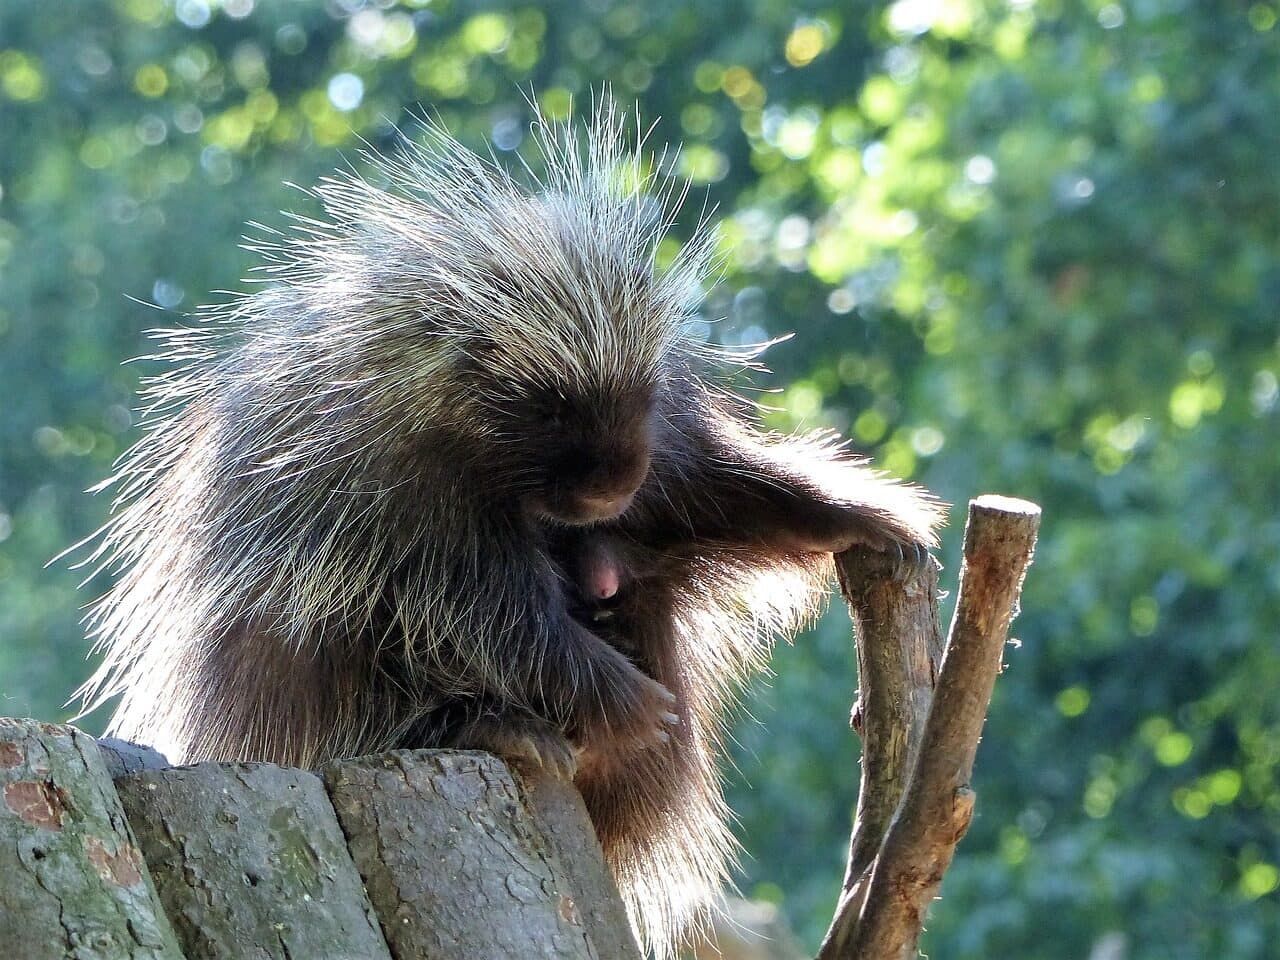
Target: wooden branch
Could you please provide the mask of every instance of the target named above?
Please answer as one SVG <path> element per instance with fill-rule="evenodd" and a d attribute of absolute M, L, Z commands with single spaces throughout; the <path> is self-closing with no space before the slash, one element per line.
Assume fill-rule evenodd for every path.
<path fill-rule="evenodd" d="M 864 729 L 862 786 L 845 881 L 835 918 L 819 953 L 819 960 L 913 960 L 926 913 L 972 815 L 975 795 L 969 783 L 978 742 L 1025 572 L 1032 555 L 1041 511 L 1034 503 L 987 495 L 970 502 L 956 612 L 931 698 L 925 665 L 936 665 L 937 626 L 936 581 L 927 575 L 896 582 L 890 568 L 858 553 L 839 558 L 842 585 L 857 622 L 860 698 L 856 712 Z"/>
<path fill-rule="evenodd" d="M 180 952 L 95 741 L 75 728 L 37 722 L 0 719 L 0 946 L 0 953 L 29 960 L 63 960 L 72 956 L 108 960 L 182 960 Z"/>
<path fill-rule="evenodd" d="M 230 957 L 276 960 L 310 957 L 340 957 L 346 960 L 390 960 L 390 954 L 322 782 L 314 773 L 267 764 L 202 763 L 194 766 L 142 771 L 116 779 L 116 787 L 187 960 L 215 960 Z"/>
<path fill-rule="evenodd" d="M 872 867 L 901 798 L 924 728 L 943 645 L 937 603 L 938 566 L 932 562 L 902 578 L 898 562 L 881 552 L 860 546 L 836 557 L 840 585 L 854 622 L 860 687 L 851 720 L 863 743 L 858 804 L 843 886 L 834 919 L 818 953 L 819 960 L 847 958 Z"/>
<path fill-rule="evenodd" d="M 865 960 L 914 960 L 927 906 L 936 895 L 956 847 L 971 822 L 975 798 L 970 782 L 977 746 L 1026 571 L 1032 556 L 1041 512 L 1036 504 L 990 495 L 971 502 L 964 543 L 964 554 L 957 605 L 920 749 L 902 806 L 889 830 L 873 871 L 852 954 Z"/>

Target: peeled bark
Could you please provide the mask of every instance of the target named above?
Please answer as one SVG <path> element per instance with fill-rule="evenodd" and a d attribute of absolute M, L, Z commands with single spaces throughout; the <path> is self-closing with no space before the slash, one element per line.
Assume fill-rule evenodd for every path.
<path fill-rule="evenodd" d="M 75 728 L 31 721 L 0 719 L 0 888 L 0 939 L 4 955 L 34 960 L 181 960 L 178 944 L 166 918 L 96 742 Z"/>
<path fill-rule="evenodd" d="M 390 956 L 324 787 L 316 774 L 267 764 L 201 764 L 195 766 L 143 771 L 117 780 L 117 789 L 188 960 L 294 960 L 311 957 L 340 957 L 344 960 L 388 960 Z"/>

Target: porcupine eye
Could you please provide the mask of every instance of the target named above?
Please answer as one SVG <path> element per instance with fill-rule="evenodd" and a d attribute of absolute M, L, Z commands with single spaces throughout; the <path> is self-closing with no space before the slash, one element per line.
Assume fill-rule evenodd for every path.
<path fill-rule="evenodd" d="M 573 414 L 572 406 L 565 396 L 557 393 L 549 396 L 543 404 L 544 414 L 549 425 L 559 428 L 565 427 L 569 422 Z"/>

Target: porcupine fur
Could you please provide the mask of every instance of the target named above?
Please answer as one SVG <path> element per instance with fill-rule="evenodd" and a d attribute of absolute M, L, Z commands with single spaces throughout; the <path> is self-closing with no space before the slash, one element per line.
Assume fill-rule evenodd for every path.
<path fill-rule="evenodd" d="M 717 767 L 725 715 L 741 681 L 763 664 L 771 635 L 795 629 L 826 591 L 832 552 L 860 542 L 920 555 L 940 517 L 936 503 L 918 490 L 886 480 L 825 437 L 769 437 L 753 426 L 751 409 L 720 385 L 717 352 L 690 334 L 713 237 L 701 227 L 665 270 L 655 256 L 680 204 L 625 147 L 621 115 L 604 104 L 585 127 L 535 127 L 544 169 L 530 186 L 427 124 L 424 141 L 322 181 L 313 191 L 325 213 L 257 243 L 269 285 L 208 311 L 197 325 L 161 334 L 170 367 L 148 384 L 145 434 L 117 465 L 113 514 L 97 539 L 91 561 L 116 575 L 88 621 L 104 661 L 81 693 L 89 709 L 119 695 L 110 733 L 155 745 L 175 761 L 258 760 L 301 766 L 397 747 L 467 746 L 574 770 L 589 811 L 642 942 L 662 956 L 722 886 L 733 845 Z M 601 537 L 627 578 L 605 617 L 585 614 L 575 557 Z"/>

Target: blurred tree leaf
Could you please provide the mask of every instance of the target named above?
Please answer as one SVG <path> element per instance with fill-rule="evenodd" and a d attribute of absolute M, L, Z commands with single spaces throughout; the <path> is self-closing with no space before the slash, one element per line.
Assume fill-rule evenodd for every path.
<path fill-rule="evenodd" d="M 147 350 L 144 334 L 245 276 L 253 259 L 235 245 L 245 222 L 309 202 L 283 182 L 305 184 L 355 156 L 362 139 L 381 149 L 426 112 L 475 145 L 491 140 L 501 158 L 527 139 L 529 89 L 548 115 L 564 115 L 605 84 L 659 122 L 657 138 L 683 142 L 678 164 L 723 216 L 726 277 L 706 305 L 714 336 L 740 344 L 795 330 L 769 357 L 786 392 L 769 399 L 775 427 L 836 426 L 890 468 L 957 500 L 992 489 L 1040 500 L 1046 524 L 978 765 L 979 814 L 930 922 L 926 948 L 945 957 L 1077 958 L 1122 934 L 1131 958 L 1270 957 L 1280 937 L 1279 655 L 1273 641 L 1280 610 L 1279 432 L 1280 52 L 1275 0 L 1212 5 L 1176 0 L 905 0 L 833 4 L 732 0 L 586 3 L 130 0 L 45 3 L 11 0 L 0 9 L 0 686 L 6 713 L 65 718 L 63 702 L 86 671 L 75 571 L 45 561 L 101 523 L 108 504 L 83 495 L 132 438 L 133 391 L 147 364 L 118 365 Z M 845 723 L 854 680 L 846 617 L 835 609 L 793 647 L 782 647 L 739 732 L 731 801 L 742 819 L 744 889 L 780 901 L 813 943 L 834 903 L 853 800 L 855 742 Z"/>

